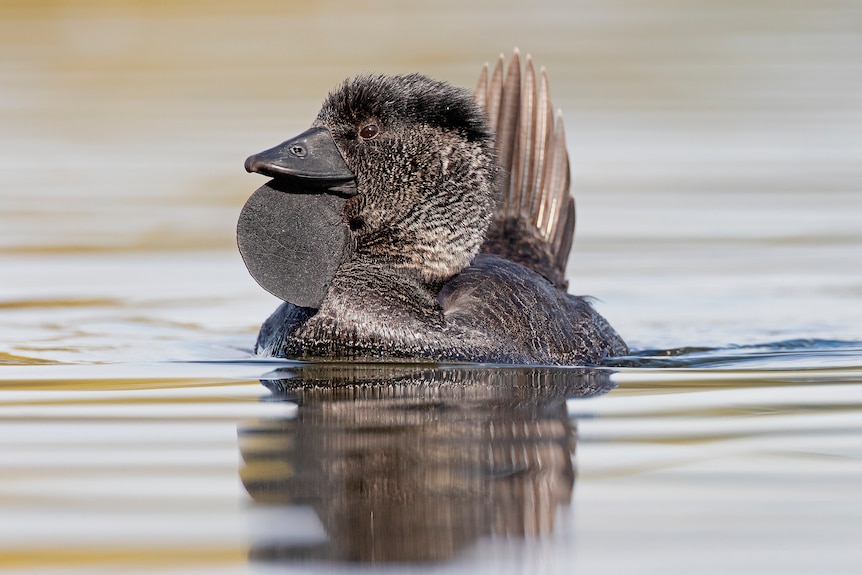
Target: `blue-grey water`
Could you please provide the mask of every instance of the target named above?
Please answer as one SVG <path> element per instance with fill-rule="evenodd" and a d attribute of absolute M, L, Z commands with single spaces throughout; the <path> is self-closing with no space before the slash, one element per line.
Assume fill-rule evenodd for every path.
<path fill-rule="evenodd" d="M 0 571 L 14 573 L 279 573 L 378 571 L 428 573 L 858 573 L 862 558 L 862 258 L 862 10 L 857 2 L 589 1 L 402 4 L 193 1 L 171 4 L 93 0 L 86 2 L 0 2 L 0 477 Z M 548 69 L 554 101 L 565 117 L 579 221 L 569 269 L 571 292 L 588 295 L 633 347 L 633 354 L 594 370 L 472 366 L 305 365 L 250 357 L 257 326 L 279 303 L 250 279 L 235 249 L 234 227 L 241 205 L 261 180 L 241 169 L 244 158 L 308 127 L 325 92 L 352 73 L 418 71 L 471 88 L 482 63 L 517 45 Z"/>

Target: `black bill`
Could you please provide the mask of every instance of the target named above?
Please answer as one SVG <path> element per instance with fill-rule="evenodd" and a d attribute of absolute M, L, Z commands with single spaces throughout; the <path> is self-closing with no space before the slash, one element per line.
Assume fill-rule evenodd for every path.
<path fill-rule="evenodd" d="M 353 196 L 356 192 L 354 175 L 345 162 L 330 133 L 326 128 L 316 127 L 308 130 L 299 135 L 272 148 L 251 156 L 245 160 L 245 169 L 249 172 L 257 172 L 277 179 L 286 178 L 305 181 L 316 187 L 324 187 L 329 190 Z"/>

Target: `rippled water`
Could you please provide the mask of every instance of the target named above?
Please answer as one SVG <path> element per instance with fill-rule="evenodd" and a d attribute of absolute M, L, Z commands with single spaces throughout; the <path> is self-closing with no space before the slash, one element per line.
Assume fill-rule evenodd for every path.
<path fill-rule="evenodd" d="M 856 573 L 862 561 L 862 265 L 860 10 L 855 1 L 725 3 L 706 1 L 489 3 L 470 10 L 446 1 L 422 7 L 340 4 L 190 2 L 179 5 L 94 1 L 84 3 L 0 3 L 0 444 L 0 571 L 217 573 L 388 570 L 393 572 L 764 573 Z M 482 62 L 517 44 L 549 69 L 555 103 L 565 111 L 579 221 L 570 268 L 572 292 L 597 295 L 599 307 L 636 351 L 599 370 L 464 366 L 331 366 L 255 360 L 249 356 L 257 327 L 278 303 L 249 278 L 234 247 L 235 216 L 260 179 L 242 172 L 242 159 L 306 128 L 326 90 L 352 73 L 420 71 L 470 87 Z"/>
<path fill-rule="evenodd" d="M 6 568 L 211 572 L 353 570 L 363 563 L 392 563 L 393 571 L 498 572 L 652 572 L 805 572 L 819 568 L 850 574 L 858 564 L 862 469 L 862 367 L 849 365 L 842 354 L 862 352 L 857 344 L 832 351 L 815 346 L 796 354 L 814 360 L 783 369 L 776 359 L 768 370 L 735 366 L 722 350 L 727 367 L 626 368 L 616 371 L 553 368 L 311 365 L 242 361 L 194 363 L 8 367 L 0 390 L 2 506 L 0 560 Z"/>

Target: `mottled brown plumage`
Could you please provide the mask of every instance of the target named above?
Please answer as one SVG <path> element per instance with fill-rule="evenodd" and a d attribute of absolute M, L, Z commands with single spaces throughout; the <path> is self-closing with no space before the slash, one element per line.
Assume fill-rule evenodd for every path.
<path fill-rule="evenodd" d="M 356 182 L 344 207 L 343 224 L 351 230 L 351 250 L 328 285 L 318 310 L 285 303 L 263 325 L 255 350 L 262 355 L 307 359 L 468 361 L 500 363 L 587 364 L 628 352 L 623 341 L 586 299 L 565 294 L 565 269 L 574 228 L 574 203 L 568 191 L 568 162 L 561 120 L 554 121 L 544 69 L 537 83 L 529 57 L 522 80 L 517 51 L 504 79 L 500 62 L 489 80 L 486 69 L 475 97 L 469 92 L 417 74 L 402 76 L 362 76 L 346 81 L 328 96 L 312 128 L 329 134 Z M 253 169 L 277 176 L 286 170 L 255 162 Z"/>

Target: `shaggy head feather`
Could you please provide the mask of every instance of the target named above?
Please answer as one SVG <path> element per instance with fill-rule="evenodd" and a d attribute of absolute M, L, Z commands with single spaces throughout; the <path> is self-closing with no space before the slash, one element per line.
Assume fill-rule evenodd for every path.
<path fill-rule="evenodd" d="M 486 125 L 484 112 L 474 103 L 471 92 L 416 74 L 402 76 L 361 76 L 347 80 L 327 97 L 314 125 L 329 129 L 348 166 L 356 176 L 358 194 L 349 201 L 345 210 L 345 218 L 354 235 L 356 258 L 385 263 L 417 277 L 426 285 L 439 285 L 464 269 L 478 252 L 494 213 L 498 174 L 492 135 Z"/>

